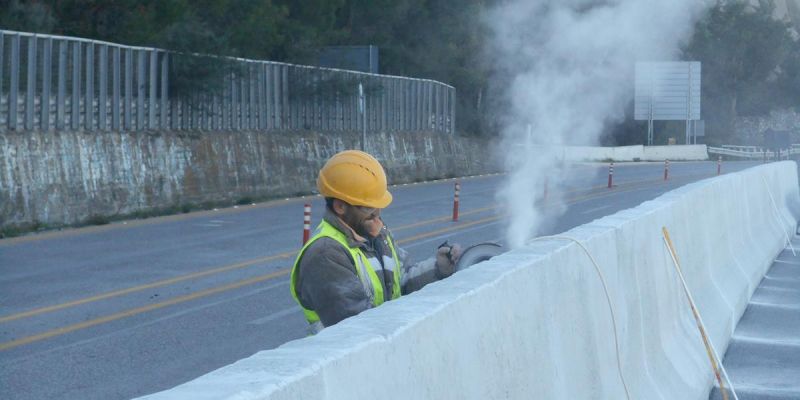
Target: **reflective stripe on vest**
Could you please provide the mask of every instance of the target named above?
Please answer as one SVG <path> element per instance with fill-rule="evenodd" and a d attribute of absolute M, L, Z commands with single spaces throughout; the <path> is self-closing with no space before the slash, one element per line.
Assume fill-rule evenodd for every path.
<path fill-rule="evenodd" d="M 348 246 L 346 235 L 327 222 L 323 220 L 315 230 L 314 234 L 299 252 L 291 272 L 291 282 L 290 289 L 293 297 L 303 310 L 307 320 L 311 325 L 321 321 L 315 311 L 305 308 L 300 301 L 296 291 L 296 273 L 301 258 L 307 248 L 317 240 L 323 237 L 328 237 L 339 243 L 347 249 L 355 263 L 355 270 L 373 307 L 378 306 L 384 302 L 384 287 L 377 272 L 381 268 L 381 264 L 376 257 L 367 258 L 363 251 L 358 247 L 352 248 Z M 393 274 L 393 281 L 391 299 L 399 298 L 401 294 L 400 282 L 401 278 L 401 269 L 399 260 L 391 238 L 387 234 L 386 238 L 392 257 L 384 256 L 383 268 Z"/>

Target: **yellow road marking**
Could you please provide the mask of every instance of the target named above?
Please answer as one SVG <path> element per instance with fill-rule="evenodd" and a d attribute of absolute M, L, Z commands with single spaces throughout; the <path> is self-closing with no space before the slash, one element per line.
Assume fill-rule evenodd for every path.
<path fill-rule="evenodd" d="M 80 305 L 136 292 L 149 289 L 168 285 L 187 280 L 247 267 L 281 258 L 288 258 L 297 254 L 297 250 L 268 256 L 233 264 L 168 279 L 101 294 L 68 302 L 35 309 L 3 317 L 0 317 L 0 323 L 7 322 Z M 393 231 L 397 231 L 444 220 L 446 220 L 451 217 L 442 217 L 403 226 L 393 229 Z M 461 214 L 462 216 L 481 212 L 494 208 L 494 206 L 473 210 Z"/>
<path fill-rule="evenodd" d="M 247 267 L 281 258 L 289 258 L 296 254 L 295 250 L 233 264 L 185 275 L 119 290 L 55 305 L 35 309 L 3 317 L 0 317 L 0 323 L 2 323 L 33 316 L 110 298 L 168 285 L 188 280 Z M 418 237 L 419 235 L 404 239 L 398 242 L 402 243 L 454 230 L 459 228 L 463 228 L 498 219 L 495 217 L 465 224 L 461 224 Z M 391 229 L 395 232 L 436 222 L 447 221 L 451 216 L 445 216 L 406 225 Z M 587 200 L 609 194 L 620 193 L 620 189 L 615 192 L 601 192 L 580 197 L 567 201 L 567 204 L 575 204 L 572 202 Z M 461 213 L 461 217 L 494 209 L 497 205 L 480 208 Z M 625 184 L 626 187 L 638 186 L 658 180 L 641 181 Z M 597 186 L 590 189 L 602 189 L 606 186 Z M 578 190 L 565 192 L 567 194 L 577 192 Z"/>
<path fill-rule="evenodd" d="M 26 337 L 4 343 L 0 343 L 0 351 L 16 347 L 71 332 L 127 317 L 199 298 L 263 281 L 279 277 L 287 274 L 290 269 L 284 269 L 272 273 L 255 277 L 223 286 L 209 289 L 182 296 L 158 303 L 132 309 L 122 312 L 91 320 L 55 329 L 36 335 Z"/>
<path fill-rule="evenodd" d="M 260 258 L 212 269 L 155 282 L 106 293 L 69 302 L 41 308 L 7 316 L 0 318 L 0 323 L 11 321 L 40 314 L 59 310 L 79 305 L 145 290 L 205 276 L 247 267 L 260 263 L 282 258 L 287 258 L 297 253 L 295 252 L 287 252 L 279 254 Z"/>
<path fill-rule="evenodd" d="M 208 289 L 145 306 L 140 307 L 103 317 L 51 330 L 43 333 L 22 338 L 0 344 L 0 351 L 6 350 L 16 347 L 105 323 L 165 307 L 177 304 L 256 283 L 276 278 L 288 274 L 292 269 L 286 268 L 265 275 L 261 275 L 241 281 L 218 287 Z M 498 220 L 502 216 L 494 216 L 460 224 L 434 231 L 423 233 L 399 240 L 400 244 L 448 232 L 464 229 L 476 225 Z M 626 190 L 618 190 L 614 192 L 604 192 L 575 198 L 566 203 L 572 204 L 589 199 L 616 193 L 621 193 L 636 190 L 640 187 L 630 187 Z M 257 263 L 259 259 L 228 266 L 223 268 L 231 269 Z M 289 252 L 267 257 L 263 259 L 285 257 L 292 256 L 296 252 Z M 69 307 L 71 303 L 66 303 L 62 305 L 54 306 L 48 308 L 59 307 L 55 309 Z M 214 272 L 210 270 L 191 275 L 206 275 Z M 178 277 L 173 279 L 180 281 L 190 278 Z M 108 298 L 112 296 L 99 295 L 94 297 Z M 77 304 L 80 304 L 95 300 L 89 300 Z"/>
<path fill-rule="evenodd" d="M 7 322 L 80 305 L 149 289 L 168 285 L 188 280 L 247 267 L 281 258 L 288 258 L 296 254 L 295 250 L 233 264 L 194 273 L 151 283 L 105 293 L 94 296 L 54 305 L 31 310 L 24 312 L 3 317 L 0 317 L 0 323 Z M 447 221 L 451 216 L 445 216 L 406 225 L 391 229 L 395 232 L 436 222 Z M 622 192 L 618 190 L 614 192 L 587 193 L 587 195 L 566 201 L 568 205 L 577 201 L 581 201 Z M 476 223 L 471 222 L 440 230 L 421 237 L 427 237 L 457 229 L 475 225 Z M 648 183 L 660 181 L 661 180 L 647 180 L 628 183 L 620 186 L 629 188 L 642 186 Z M 490 206 L 472 210 L 462 213 L 461 216 L 469 215 L 495 209 L 497 204 Z M 416 235 L 398 242 L 402 243 L 421 238 Z M 590 190 L 607 188 L 604 186 L 594 186 Z M 488 218 L 480 221 L 485 222 L 498 219 L 496 218 Z M 567 194 L 574 193 L 581 190 L 563 192 Z"/>
<path fill-rule="evenodd" d="M 204 290 L 157 303 L 132 309 L 107 316 L 55 329 L 39 334 L 25 337 L 0 344 L 0 351 L 6 350 L 16 347 L 83 329 L 165 307 L 200 298 L 252 284 L 284 276 L 290 272 L 292 268 L 286 268 L 264 275 L 258 276 L 245 280 L 214 288 Z M 436 231 L 420 234 L 397 241 L 399 243 L 404 243 L 445 232 L 462 229 L 485 222 L 498 219 L 500 217 L 492 217 L 463 224 Z M 65 304 L 62 308 L 69 306 Z"/>

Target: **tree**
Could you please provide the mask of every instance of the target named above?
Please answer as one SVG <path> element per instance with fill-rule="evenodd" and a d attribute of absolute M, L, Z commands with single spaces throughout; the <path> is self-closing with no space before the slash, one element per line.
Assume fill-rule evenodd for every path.
<path fill-rule="evenodd" d="M 799 111 L 800 105 L 800 41 L 795 41 L 792 45 L 781 67 L 781 73 L 776 81 L 776 100 L 782 103 L 783 107 L 792 108 Z"/>
<path fill-rule="evenodd" d="M 339 25 L 345 33 L 343 44 L 359 45 L 372 44 L 380 47 L 380 67 L 382 73 L 407 76 L 437 80 L 454 86 L 457 90 L 456 119 L 458 131 L 474 134 L 485 133 L 487 125 L 484 108 L 488 75 L 488 66 L 482 57 L 488 34 L 481 20 L 486 10 L 485 1 L 477 0 L 348 0 L 339 13 Z"/>
<path fill-rule="evenodd" d="M 702 97 L 705 118 L 708 122 L 707 141 L 714 143 L 732 140 L 733 124 L 737 116 L 743 113 L 752 114 L 761 114 L 776 106 L 776 98 L 770 95 L 774 88 L 777 77 L 780 73 L 780 66 L 790 52 L 793 41 L 787 24 L 773 18 L 774 3 L 761 0 L 756 7 L 742 1 L 720 1 L 709 11 L 708 15 L 697 24 L 692 40 L 685 50 L 685 59 L 701 61 L 703 70 Z"/>
<path fill-rule="evenodd" d="M 0 1 L 0 27 L 7 29 L 19 31 L 27 31 L 32 30 L 36 32 L 50 33 L 54 28 L 56 21 L 50 9 L 47 5 L 36 2 L 22 2 L 18 0 Z"/>

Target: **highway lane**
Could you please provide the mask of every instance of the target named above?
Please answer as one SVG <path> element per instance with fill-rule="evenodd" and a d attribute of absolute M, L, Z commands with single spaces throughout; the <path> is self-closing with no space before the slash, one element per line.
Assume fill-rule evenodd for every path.
<path fill-rule="evenodd" d="M 37 236 L 0 240 L 0 384 L 0 398 L 40 399 L 47 398 L 127 398 L 165 389 L 257 352 L 305 335 L 305 321 L 288 293 L 288 273 L 301 237 L 302 203 L 311 202 L 316 224 L 324 204 L 317 196 L 248 206 L 44 234 Z M 505 177 L 489 176 L 462 179 L 460 222 L 449 222 L 453 192 L 453 180 L 393 187 L 395 201 L 383 215 L 397 239 L 416 261 L 430 256 L 435 246 L 447 239 L 465 244 L 489 240 L 504 241 L 503 217 L 494 194 Z M 670 180 L 664 183 L 662 163 L 640 163 L 615 166 L 615 189 L 606 189 L 607 165 L 576 165 L 568 176 L 554 177 L 549 186 L 550 198 L 563 197 L 568 207 L 564 216 L 551 215 L 549 225 L 541 234 L 556 233 L 646 201 L 672 188 L 716 174 L 716 162 L 670 164 Z M 724 163 L 723 172 L 739 170 L 755 163 Z"/>

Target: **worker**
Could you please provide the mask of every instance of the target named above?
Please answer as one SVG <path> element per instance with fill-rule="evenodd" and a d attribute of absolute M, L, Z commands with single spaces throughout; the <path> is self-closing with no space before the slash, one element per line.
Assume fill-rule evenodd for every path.
<path fill-rule="evenodd" d="M 387 187 L 386 173 L 378 161 L 367 153 L 348 149 L 331 157 L 319 172 L 316 186 L 326 202 L 326 213 L 314 234 L 299 252 L 291 273 L 291 294 L 303 310 L 312 332 L 315 333 L 344 319 L 419 289 L 428 283 L 447 277 L 455 272 L 455 264 L 460 256 L 461 246 L 444 243 L 437 249 L 433 258 L 414 264 L 408 262 L 406 252 L 397 246 L 392 235 L 381 219 L 381 211 L 393 201 Z"/>

